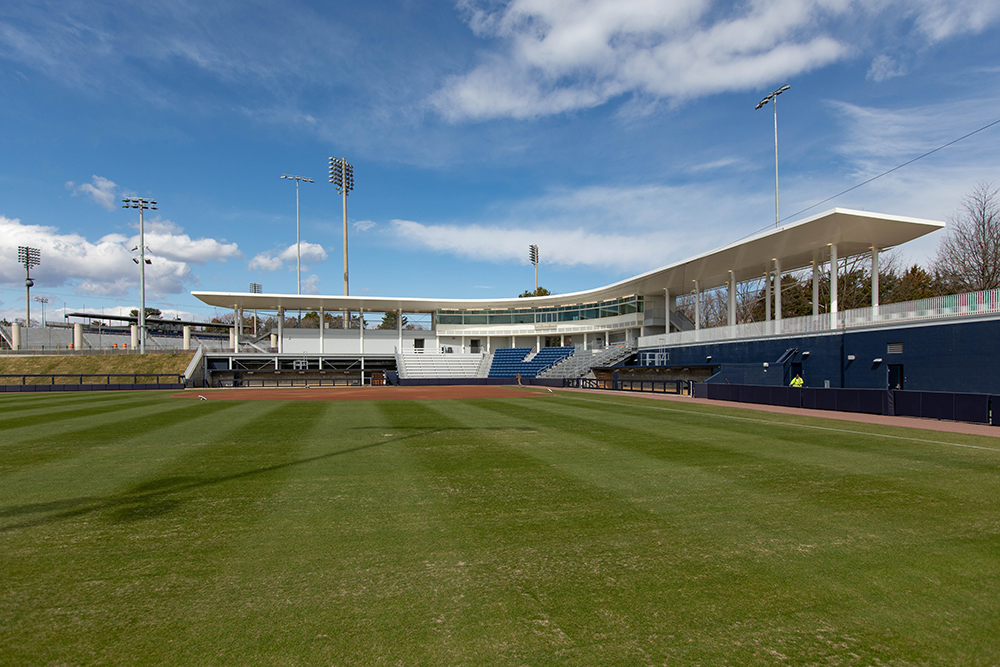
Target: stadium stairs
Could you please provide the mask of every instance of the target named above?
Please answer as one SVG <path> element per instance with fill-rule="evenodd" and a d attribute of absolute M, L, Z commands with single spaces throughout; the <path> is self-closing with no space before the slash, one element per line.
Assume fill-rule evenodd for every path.
<path fill-rule="evenodd" d="M 458 354 L 454 353 L 442 354 L 403 353 L 397 355 L 397 367 L 400 377 L 406 379 L 435 378 L 476 378 L 484 359 L 485 355 L 481 354 Z"/>
<path fill-rule="evenodd" d="M 544 378 L 581 378 L 587 376 L 594 367 L 604 368 L 612 366 L 630 357 L 637 349 L 635 345 L 615 345 L 598 350 L 588 349 L 578 349 L 575 353 L 540 373 L 537 377 Z"/>

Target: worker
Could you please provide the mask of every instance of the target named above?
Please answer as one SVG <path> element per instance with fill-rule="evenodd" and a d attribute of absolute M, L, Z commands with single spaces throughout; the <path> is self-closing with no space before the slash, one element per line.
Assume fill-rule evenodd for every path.
<path fill-rule="evenodd" d="M 803 387 L 804 382 L 802 378 L 799 374 L 796 374 L 792 381 L 791 381 L 789 386 L 799 388 Z"/>

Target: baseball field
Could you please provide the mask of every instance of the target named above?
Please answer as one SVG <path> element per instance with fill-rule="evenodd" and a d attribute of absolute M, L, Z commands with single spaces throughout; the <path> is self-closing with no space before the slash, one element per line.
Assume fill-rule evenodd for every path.
<path fill-rule="evenodd" d="M 0 665 L 995 665 L 1000 663 L 1000 438 L 839 421 L 638 397 L 509 388 L 502 396 L 409 397 L 388 386 L 362 400 L 298 400 L 296 394 L 186 393 L 128 392 L 0 396 Z"/>

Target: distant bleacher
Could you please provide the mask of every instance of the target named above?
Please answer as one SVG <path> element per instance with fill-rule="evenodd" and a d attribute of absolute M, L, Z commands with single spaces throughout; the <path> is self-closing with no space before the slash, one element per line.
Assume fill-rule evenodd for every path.
<path fill-rule="evenodd" d="M 483 354 L 469 354 L 405 353 L 397 356 L 400 374 L 404 378 L 475 378 L 484 358 Z"/>
<path fill-rule="evenodd" d="M 535 378 L 541 372 L 573 354 L 575 347 L 547 347 L 540 350 L 533 356 L 528 358 L 532 348 L 503 348 L 495 350 L 488 378 L 514 378 L 519 374 L 524 378 Z"/>

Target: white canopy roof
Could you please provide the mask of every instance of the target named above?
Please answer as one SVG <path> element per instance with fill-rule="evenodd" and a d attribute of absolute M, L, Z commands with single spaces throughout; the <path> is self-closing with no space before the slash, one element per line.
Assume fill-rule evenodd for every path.
<path fill-rule="evenodd" d="M 871 213 L 837 208 L 810 218 L 746 238 L 723 247 L 604 287 L 574 293 L 528 298 L 456 299 L 395 297 L 234 293 L 230 292 L 192 292 L 193 296 L 215 307 L 266 310 L 306 310 L 383 312 L 401 310 L 405 312 L 430 312 L 447 309 L 497 309 L 549 307 L 605 300 L 630 295 L 662 296 L 665 288 L 676 294 L 691 292 L 697 279 L 702 291 L 727 284 L 732 271 L 739 282 L 757 278 L 774 268 L 774 259 L 780 259 L 782 271 L 793 271 L 810 266 L 813 261 L 826 262 L 830 257 L 830 245 L 837 244 L 838 257 L 844 258 L 869 252 L 874 247 L 884 250 L 915 239 L 944 227 L 943 222 Z"/>

